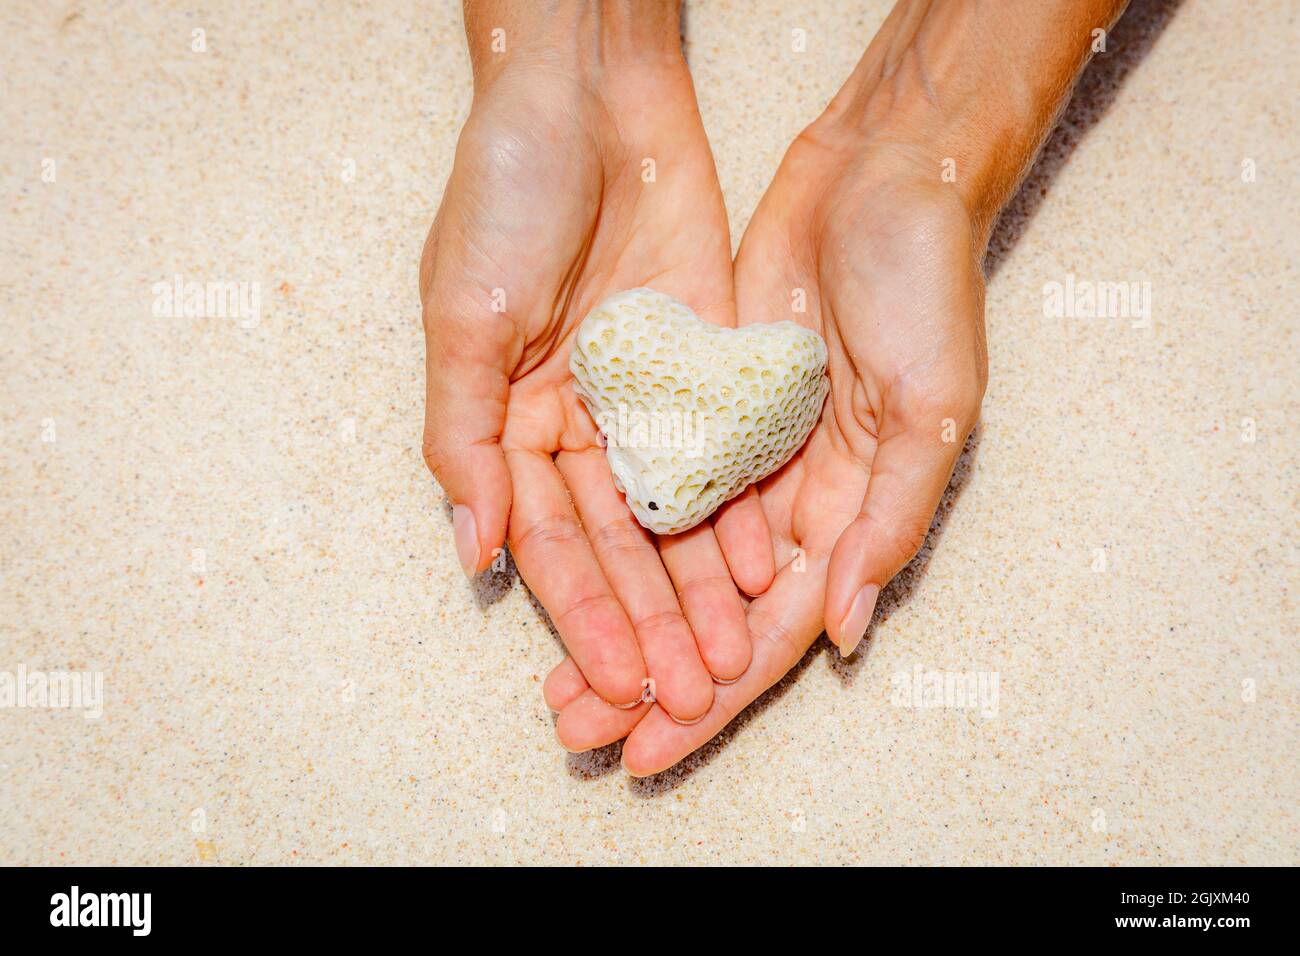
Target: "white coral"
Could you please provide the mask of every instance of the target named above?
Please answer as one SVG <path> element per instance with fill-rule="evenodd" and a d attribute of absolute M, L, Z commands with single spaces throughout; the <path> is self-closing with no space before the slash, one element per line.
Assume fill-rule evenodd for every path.
<path fill-rule="evenodd" d="M 790 321 L 731 329 L 708 324 L 677 299 L 645 287 L 614 294 L 598 305 L 579 327 L 570 361 L 576 390 L 604 435 L 615 483 L 642 525 L 658 534 L 678 533 L 699 524 L 722 504 L 785 464 L 801 446 L 818 419 L 827 390 L 825 344 L 817 334 Z"/>

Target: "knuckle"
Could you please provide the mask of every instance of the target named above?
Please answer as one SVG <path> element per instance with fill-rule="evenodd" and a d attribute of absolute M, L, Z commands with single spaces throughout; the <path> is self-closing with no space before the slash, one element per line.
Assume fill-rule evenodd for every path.
<path fill-rule="evenodd" d="M 599 526 L 591 535 L 592 544 L 599 552 L 614 553 L 632 551 L 641 551 L 650 546 L 643 530 L 629 514 L 611 520 Z"/>
<path fill-rule="evenodd" d="M 688 603 L 696 601 L 703 602 L 718 594 L 725 596 L 728 588 L 732 586 L 733 579 L 727 574 L 721 572 L 716 574 L 709 574 L 693 577 L 683 582 L 677 592 L 680 600 Z"/>
<path fill-rule="evenodd" d="M 892 387 L 892 397 L 904 420 L 928 426 L 951 418 L 964 432 L 969 432 L 977 421 L 988 378 L 986 361 L 978 360 L 968 366 L 964 364 L 950 366 L 944 371 L 923 379 L 900 378 Z"/>
<path fill-rule="evenodd" d="M 930 522 L 928 516 L 923 518 L 907 518 L 889 528 L 884 537 L 884 544 L 893 559 L 892 565 L 899 570 L 913 559 L 922 548 L 928 535 Z"/>
<path fill-rule="evenodd" d="M 576 597 L 559 610 L 556 620 L 567 622 L 574 617 L 583 614 L 598 614 L 608 608 L 613 596 L 606 593 L 596 593 Z"/>
<path fill-rule="evenodd" d="M 663 611 L 653 612 L 635 621 L 634 626 L 639 633 L 654 633 L 681 627 L 686 627 L 686 620 L 679 610 L 664 610 Z"/>
<path fill-rule="evenodd" d="M 989 368 L 986 354 L 982 351 L 977 357 L 975 372 L 975 377 L 973 393 L 974 403 L 977 410 L 986 391 L 989 379 Z"/>
<path fill-rule="evenodd" d="M 953 401 L 955 412 L 954 416 L 960 425 L 968 431 L 973 427 L 978 419 L 981 405 L 987 382 L 987 371 L 958 389 Z"/>
<path fill-rule="evenodd" d="M 913 407 L 914 420 L 922 422 L 929 426 L 951 419 L 963 431 L 972 426 L 978 410 L 978 400 L 964 388 L 951 388 L 941 392 L 933 392 L 917 398 Z"/>
<path fill-rule="evenodd" d="M 772 645 L 777 652 L 778 659 L 788 659 L 802 653 L 797 636 L 791 627 L 777 616 L 756 609 L 750 616 L 750 627 L 755 643 L 763 642 Z"/>
<path fill-rule="evenodd" d="M 517 537 L 514 550 L 521 551 L 553 545 L 566 545 L 581 540 L 583 535 L 582 528 L 576 517 L 570 514 L 558 513 L 544 516 L 530 523 Z"/>
<path fill-rule="evenodd" d="M 445 467 L 445 458 L 441 451 L 439 444 L 427 432 L 422 442 L 422 456 L 425 464 L 435 479 L 442 483 L 442 477 Z"/>

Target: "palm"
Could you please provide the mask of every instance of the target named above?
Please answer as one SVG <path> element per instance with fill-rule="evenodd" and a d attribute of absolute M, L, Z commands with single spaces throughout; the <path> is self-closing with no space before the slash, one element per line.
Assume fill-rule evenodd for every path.
<path fill-rule="evenodd" d="M 931 429 L 938 435 L 956 406 L 967 400 L 960 392 L 982 377 L 984 346 L 980 312 L 983 286 L 966 215 L 950 190 L 936 179 L 933 186 L 905 185 L 866 171 L 880 164 L 858 159 L 847 161 L 814 141 L 799 141 L 792 149 L 750 224 L 735 265 L 741 324 L 793 318 L 817 330 L 827 342 L 831 391 L 821 421 L 797 458 L 762 486 L 763 504 L 778 543 L 778 558 L 799 546 L 807 556 L 828 556 L 843 529 L 858 515 L 879 443 L 913 429 Z M 925 527 L 900 528 L 897 548 L 914 550 Z M 794 289 L 803 289 L 807 312 L 789 314 Z"/>
<path fill-rule="evenodd" d="M 496 287 L 506 288 L 507 310 L 520 316 L 522 346 L 513 374 L 503 444 L 548 453 L 596 448 L 596 433 L 572 391 L 568 362 L 570 339 L 584 316 L 601 300 L 615 291 L 650 284 L 729 322 L 732 296 L 726 217 L 708 145 L 698 121 L 689 84 L 653 94 L 629 92 L 629 99 L 656 102 L 654 111 L 639 112 L 608 102 L 609 90 L 599 98 L 568 77 L 555 76 L 547 87 L 532 76 L 494 87 L 491 95 L 499 100 L 471 118 L 472 163 L 463 171 L 471 185 L 464 197 L 473 219 L 463 224 L 474 247 L 491 251 L 488 258 L 504 270 Z"/>

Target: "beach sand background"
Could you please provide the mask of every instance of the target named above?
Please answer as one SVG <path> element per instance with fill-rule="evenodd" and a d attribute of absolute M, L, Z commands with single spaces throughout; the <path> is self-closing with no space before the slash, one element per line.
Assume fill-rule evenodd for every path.
<path fill-rule="evenodd" d="M 568 756 L 557 745 L 540 683 L 562 649 L 513 572 L 468 585 L 457 567 L 447 507 L 419 457 L 424 375 L 415 268 L 471 96 L 458 3 L 95 4 L 20 2 L 0 9 L 3 335 L 0 470 L 0 671 L 92 671 L 103 675 L 103 716 L 33 707 L 0 709 L 0 864 L 487 863 L 1296 863 L 1297 855 L 1297 369 L 1297 7 L 1292 3 L 1134 0 L 994 240 L 987 302 L 991 380 L 983 413 L 923 554 L 887 591 L 864 651 L 845 663 L 825 641 L 725 733 L 675 770 L 638 782 L 621 771 L 617 748 Z M 792 136 L 824 106 L 885 15 L 886 0 L 691 2 L 685 20 L 690 60 L 737 238 Z M 258 283 L 260 321 L 156 316 L 153 288 L 175 279 Z M 1075 281 L 1150 282 L 1151 319 L 1046 317 L 1045 286 Z M 932 672 L 998 675 L 997 709 L 908 707 L 894 698 L 901 681 Z M 792 51 L 793 29 L 806 30 L 807 52 Z"/>

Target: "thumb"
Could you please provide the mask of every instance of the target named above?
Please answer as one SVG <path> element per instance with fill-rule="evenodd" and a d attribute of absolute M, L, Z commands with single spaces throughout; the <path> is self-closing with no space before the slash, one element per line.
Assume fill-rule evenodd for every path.
<path fill-rule="evenodd" d="M 447 292 L 435 278 L 425 299 L 426 372 L 427 380 L 423 453 L 425 461 L 452 504 L 455 545 L 460 564 L 469 577 L 488 566 L 504 543 L 511 502 L 511 481 L 500 440 L 504 428 L 509 388 L 508 365 L 515 333 L 506 315 L 492 311 L 490 296 L 474 302 L 474 289 Z"/>
<path fill-rule="evenodd" d="M 828 571 L 825 616 L 827 634 L 845 656 L 851 654 L 866 633 L 881 589 L 917 554 L 926 537 L 936 509 L 973 423 L 973 415 L 970 424 L 964 427 L 951 420 L 946 432 L 939 418 L 896 432 L 878 445 L 871 466 L 871 474 L 859 514 L 841 534 L 831 554 Z"/>

